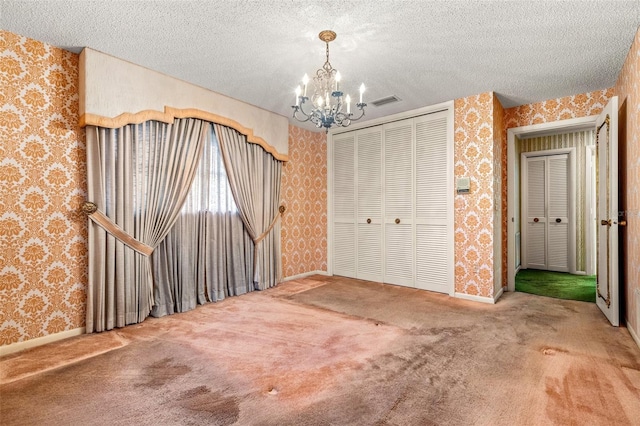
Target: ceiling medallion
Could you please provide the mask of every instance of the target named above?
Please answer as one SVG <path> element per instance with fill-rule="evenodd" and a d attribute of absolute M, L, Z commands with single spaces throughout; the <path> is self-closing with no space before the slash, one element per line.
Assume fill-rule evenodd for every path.
<path fill-rule="evenodd" d="M 363 102 L 364 84 L 359 87 L 359 102 L 354 105 L 360 110 L 360 114 L 356 119 L 351 112 L 351 98 L 348 94 L 343 98 L 343 93 L 340 89 L 341 74 L 330 65 L 329 58 L 329 42 L 335 40 L 337 34 L 333 31 L 326 30 L 319 33 L 319 39 L 326 43 L 326 61 L 313 77 L 314 91 L 310 99 L 307 95 L 307 88 L 310 78 L 305 74 L 302 80 L 302 86 L 296 87 L 296 104 L 292 106 L 293 110 L 293 118 L 301 122 L 311 121 L 319 128 L 325 127 L 326 131 L 333 127 L 347 127 L 354 121 L 358 120 L 364 116 L 364 108 L 368 105 Z M 305 103 L 310 100 L 310 110 L 305 111 Z"/>

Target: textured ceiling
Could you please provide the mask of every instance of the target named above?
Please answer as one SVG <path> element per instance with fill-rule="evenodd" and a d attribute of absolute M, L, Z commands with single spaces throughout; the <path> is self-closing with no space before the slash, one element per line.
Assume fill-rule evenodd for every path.
<path fill-rule="evenodd" d="M 212 0 L 208 1 L 0 1 L 0 28 L 77 52 L 86 46 L 161 72 L 286 116 L 290 115 L 295 89 L 304 73 L 311 74 L 324 63 L 324 45 L 316 36 L 322 29 L 333 29 L 339 36 L 330 44 L 332 65 L 343 75 L 343 89 L 354 97 L 361 82 L 367 85 L 366 102 L 396 94 L 402 101 L 379 107 L 369 106 L 366 112 L 369 119 L 409 110 L 487 91 L 495 91 L 506 107 L 605 88 L 613 86 L 640 23 L 640 1 L 391 1 L 301 1 L 287 0 L 253 1 Z"/>

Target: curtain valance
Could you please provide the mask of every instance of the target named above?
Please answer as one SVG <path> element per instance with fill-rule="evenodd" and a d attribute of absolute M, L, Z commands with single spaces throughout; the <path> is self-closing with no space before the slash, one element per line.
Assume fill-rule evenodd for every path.
<path fill-rule="evenodd" d="M 205 111 L 193 108 L 181 109 L 165 106 L 164 112 L 151 110 L 147 110 L 136 113 L 124 113 L 112 118 L 99 116 L 91 114 L 83 114 L 80 119 L 80 127 L 91 126 L 114 129 L 122 127 L 129 124 L 139 124 L 149 121 L 157 121 L 169 124 L 173 123 L 176 118 L 194 118 L 224 126 L 235 130 L 244 135 L 247 142 L 259 145 L 276 159 L 284 162 L 288 161 L 288 155 L 278 152 L 277 148 L 270 144 L 262 138 L 255 135 L 251 128 L 246 127 L 234 120 Z"/>
<path fill-rule="evenodd" d="M 86 47 L 80 54 L 79 69 L 79 113 L 81 126 L 90 125 L 106 128 L 120 128 L 127 124 L 137 124 L 151 120 L 160 121 L 170 124 L 177 118 L 196 118 L 233 128 L 246 136 L 249 142 L 258 144 L 281 161 L 287 161 L 289 125 L 287 117 L 266 110 L 158 72 Z"/>

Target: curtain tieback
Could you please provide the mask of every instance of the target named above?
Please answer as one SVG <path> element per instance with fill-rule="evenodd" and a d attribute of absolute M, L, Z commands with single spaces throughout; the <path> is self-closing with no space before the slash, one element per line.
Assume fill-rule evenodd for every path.
<path fill-rule="evenodd" d="M 153 248 L 137 240 L 115 223 L 103 213 L 99 211 L 96 204 L 92 202 L 85 202 L 82 207 L 83 210 L 89 218 L 118 240 L 132 249 L 146 256 L 150 256 L 154 250 Z"/>
<path fill-rule="evenodd" d="M 279 219 L 286 209 L 285 205 L 281 205 L 278 210 L 278 212 L 270 225 L 264 233 L 254 240 L 254 245 L 256 245 L 262 241 L 271 231 L 275 225 L 278 219 Z"/>

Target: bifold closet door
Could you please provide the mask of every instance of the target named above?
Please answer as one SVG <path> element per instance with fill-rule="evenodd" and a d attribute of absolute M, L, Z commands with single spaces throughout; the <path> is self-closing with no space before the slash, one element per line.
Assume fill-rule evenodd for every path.
<path fill-rule="evenodd" d="M 414 286 L 414 230 L 413 215 L 414 193 L 413 184 L 414 180 L 413 165 L 414 130 L 412 119 L 384 125 L 384 217 L 385 261 L 384 282 L 406 286 Z"/>
<path fill-rule="evenodd" d="M 525 242 L 526 256 L 526 268 L 549 270 L 563 272 L 569 272 L 569 241 L 571 221 L 569 211 L 569 158 L 567 154 L 557 154 L 544 156 L 526 157 L 525 178 L 526 185 L 523 196 L 526 201 L 526 238 Z"/>
<path fill-rule="evenodd" d="M 526 190 L 523 195 L 526 199 L 527 206 L 526 211 L 526 268 L 541 269 L 546 269 L 547 264 L 546 255 L 547 221 L 546 209 L 547 189 L 546 177 L 547 173 L 547 163 L 545 157 L 528 157 L 526 160 Z"/>
<path fill-rule="evenodd" d="M 357 206 L 357 278 L 367 280 L 379 282 L 383 280 L 383 255 L 382 210 L 382 126 L 378 126 L 368 129 L 361 130 L 356 132 L 356 144 Z"/>
<path fill-rule="evenodd" d="M 548 218 L 547 259 L 547 268 L 554 271 L 569 272 L 569 228 L 570 222 L 569 218 L 568 187 L 568 155 L 554 155 L 547 157 L 548 165 Z"/>
<path fill-rule="evenodd" d="M 415 197 L 416 201 L 415 206 L 416 269 L 415 280 L 415 287 L 432 291 L 449 293 L 449 266 L 452 261 L 448 248 L 449 240 L 448 222 L 449 214 L 449 206 L 452 202 L 448 184 L 448 157 L 447 116 L 446 112 L 433 114 L 421 117 L 415 119 Z"/>
<path fill-rule="evenodd" d="M 356 234 L 355 211 L 356 207 L 355 196 L 355 131 L 341 135 L 336 136 L 333 142 L 333 250 L 333 272 L 335 275 L 356 278 Z"/>

